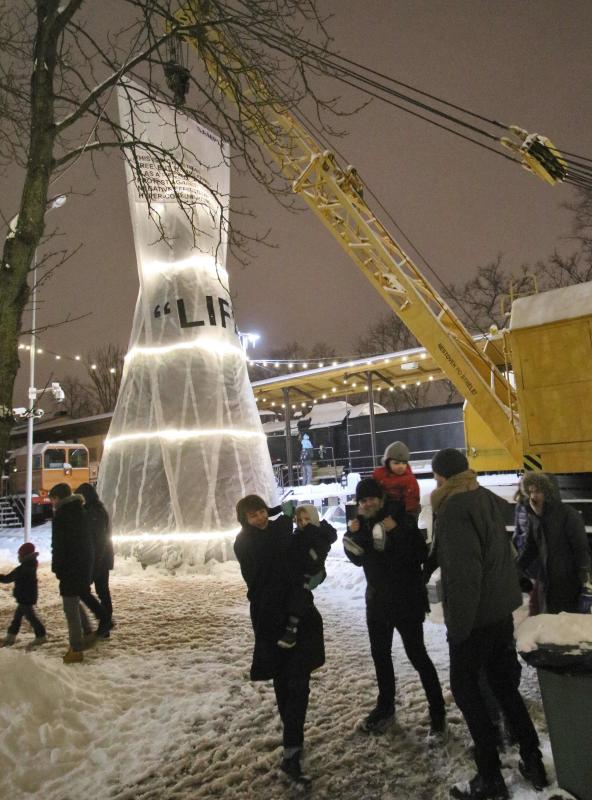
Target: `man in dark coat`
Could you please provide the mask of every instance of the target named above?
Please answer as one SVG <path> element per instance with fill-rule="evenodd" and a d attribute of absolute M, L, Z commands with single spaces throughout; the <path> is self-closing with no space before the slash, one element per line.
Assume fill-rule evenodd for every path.
<path fill-rule="evenodd" d="M 395 691 L 395 677 L 391 652 L 394 630 L 399 632 L 407 657 L 418 672 L 428 700 L 432 732 L 439 734 L 446 730 L 445 706 L 437 673 L 425 647 L 423 635 L 423 622 L 429 607 L 426 589 L 422 574 L 422 564 L 427 556 L 427 546 L 418 528 L 414 515 L 406 513 L 404 503 L 385 502 L 382 488 L 372 477 L 359 482 L 355 492 L 359 516 L 350 522 L 344 544 L 346 555 L 355 565 L 363 567 L 367 583 L 366 598 L 367 624 L 378 686 L 378 695 L 376 706 L 362 723 L 362 729 L 368 732 L 383 732 L 394 717 Z"/>
<path fill-rule="evenodd" d="M 97 635 L 103 638 L 108 638 L 111 630 L 114 626 L 112 601 L 109 586 L 109 574 L 114 566 L 114 553 L 109 516 L 94 487 L 88 483 L 82 483 L 75 492 L 83 496 L 85 502 L 84 506 L 94 551 L 93 583 L 104 613 L 103 615 L 93 605 L 89 606 L 97 616 L 99 620 Z"/>
<path fill-rule="evenodd" d="M 81 597 L 88 595 L 93 571 L 93 550 L 84 507 L 84 500 L 81 495 L 73 494 L 69 484 L 59 483 L 50 490 L 49 495 L 54 511 L 52 526 L 52 570 L 59 581 L 59 589 L 68 626 L 70 648 L 63 658 L 64 663 L 77 663 L 83 661 L 83 631 L 88 634 L 92 630 L 88 619 L 80 604 Z"/>
<path fill-rule="evenodd" d="M 237 517 L 242 528 L 235 541 L 234 550 L 246 584 L 255 641 L 250 677 L 254 681 L 273 679 L 276 701 L 283 727 L 283 739 L 284 751 L 280 769 L 294 782 L 302 785 L 310 782 L 302 773 L 300 760 L 304 736 L 304 724 L 308 705 L 310 673 L 324 664 L 325 657 L 322 619 L 315 606 L 311 595 L 307 612 L 300 621 L 296 646 L 289 650 L 280 648 L 277 643 L 284 631 L 289 612 L 293 576 L 290 567 L 289 554 L 292 532 L 292 520 L 283 515 L 273 520 L 269 520 L 269 513 L 280 509 L 269 509 L 263 499 L 255 495 L 249 495 L 237 503 Z"/>
<path fill-rule="evenodd" d="M 536 563 L 536 568 L 531 576 L 537 579 L 538 589 L 538 609 L 540 613 L 578 612 L 580 597 L 585 586 L 590 580 L 591 562 L 584 521 L 576 510 L 561 501 L 557 484 L 553 476 L 542 473 L 528 473 L 522 480 L 522 491 L 529 498 L 530 512 L 525 545 L 518 562 L 520 569 L 526 572 Z"/>
<path fill-rule="evenodd" d="M 516 684 L 517 658 L 514 641 L 512 612 L 521 605 L 522 597 L 510 541 L 505 528 L 504 500 L 478 484 L 475 473 L 469 469 L 466 457 L 458 450 L 446 449 L 437 452 L 431 464 L 438 487 L 430 497 L 435 518 L 434 535 L 441 574 L 444 616 L 448 634 L 451 689 L 456 702 L 465 719 L 474 742 L 474 755 L 478 773 L 467 785 L 457 785 L 451 788 L 451 797 L 475 800 L 506 800 L 509 796 L 501 771 L 495 732 L 479 682 L 480 671 L 484 670 L 489 684 L 518 741 L 521 758 L 519 769 L 538 791 L 548 784 L 540 750 L 538 737 Z"/>

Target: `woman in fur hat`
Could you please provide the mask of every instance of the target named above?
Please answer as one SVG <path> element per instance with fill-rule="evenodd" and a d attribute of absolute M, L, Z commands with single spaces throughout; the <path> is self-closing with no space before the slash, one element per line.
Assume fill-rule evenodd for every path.
<path fill-rule="evenodd" d="M 581 590 L 590 581 L 591 559 L 584 523 L 579 513 L 561 500 L 557 483 L 554 476 L 544 473 L 529 473 L 522 478 L 521 490 L 529 498 L 530 512 L 530 523 L 524 549 L 518 561 L 521 570 L 528 574 L 529 569 L 538 558 L 538 568 L 532 576 L 538 580 L 539 590 L 539 613 L 578 612 Z"/>

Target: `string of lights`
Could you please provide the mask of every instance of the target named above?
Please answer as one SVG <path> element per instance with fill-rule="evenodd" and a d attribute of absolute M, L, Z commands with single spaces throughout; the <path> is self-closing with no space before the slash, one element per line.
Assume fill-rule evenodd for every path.
<path fill-rule="evenodd" d="M 313 374 L 330 374 L 334 371 L 351 370 L 351 374 L 345 373 L 339 380 L 339 385 L 323 390 L 312 390 L 307 393 L 316 395 L 307 400 L 288 403 L 292 412 L 309 413 L 313 406 L 323 402 L 355 396 L 370 391 L 365 375 L 369 367 L 378 370 L 397 366 L 403 373 L 408 370 L 417 372 L 407 380 L 395 383 L 377 380 L 373 387 L 379 398 L 395 391 L 404 391 L 438 379 L 433 375 L 419 369 L 419 363 L 428 358 L 428 353 L 419 351 L 416 355 L 385 355 L 336 357 L 328 359 L 247 359 L 249 364 L 277 372 L 278 378 L 291 374 L 297 376 L 299 372 Z M 280 418 L 285 412 L 287 403 L 264 396 L 261 392 L 268 388 L 264 382 L 254 382 L 255 398 L 260 411 L 269 410 Z M 45 355 L 58 362 L 75 364 L 87 370 L 96 370 L 98 365 L 88 361 L 81 355 L 73 355 L 40 347 L 35 350 L 37 355 Z M 188 438 L 185 431 L 170 431 L 163 434 L 163 438 L 172 440 Z M 106 446 L 111 446 L 129 438 L 125 436 L 106 441 Z M 121 368 L 117 364 L 105 367 L 112 374 L 117 374 Z M 30 351 L 30 345 L 20 344 L 19 351 Z M 251 432 L 232 431 L 236 436 L 251 435 Z"/>

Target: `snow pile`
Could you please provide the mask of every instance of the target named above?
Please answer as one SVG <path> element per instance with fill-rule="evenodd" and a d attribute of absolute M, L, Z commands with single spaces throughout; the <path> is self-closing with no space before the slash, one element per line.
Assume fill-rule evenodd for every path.
<path fill-rule="evenodd" d="M 517 633 L 517 647 L 520 652 L 526 653 L 538 649 L 538 645 L 550 645 L 566 647 L 572 651 L 578 649 L 585 651 L 592 650 L 592 614 L 563 613 L 557 615 L 543 614 L 527 618 L 519 627 Z"/>
<path fill-rule="evenodd" d="M 271 683 L 251 683 L 248 679 L 253 640 L 245 589 L 237 562 L 210 563 L 191 575 L 186 564 L 173 575 L 160 564 L 144 568 L 135 560 L 118 558 L 111 582 L 117 625 L 109 638 L 84 654 L 84 664 L 65 667 L 60 659 L 67 648 L 66 628 L 56 582 L 47 565 L 40 567 L 40 600 L 38 610 L 48 629 L 49 643 L 33 654 L 24 651 L 33 634 L 25 622 L 14 648 L 0 650 L 0 796 L 16 800 L 73 800 L 82 796 L 100 800 L 252 800 L 259 797 L 274 800 L 289 796 L 278 775 L 282 739 Z M 328 578 L 314 593 L 324 622 L 327 664 L 313 675 L 306 729 L 305 768 L 313 778 L 315 800 L 447 800 L 450 784 L 474 775 L 467 728 L 449 693 L 447 642 L 438 604 L 424 625 L 426 645 L 440 676 L 448 708 L 450 735 L 447 747 L 428 747 L 429 716 L 424 692 L 396 633 L 392 649 L 397 681 L 397 724 L 382 737 L 360 734 L 357 724 L 375 704 L 376 684 L 366 628 L 363 571 L 348 562 L 337 544 L 327 565 Z M 521 687 L 541 737 L 546 765 L 554 776 L 535 670 L 525 668 Z M 513 800 L 537 800 L 518 772 L 518 750 L 508 750 L 503 757 L 503 769 Z M 0 628 L 7 626 L 15 606 L 8 587 L 0 587 Z"/>

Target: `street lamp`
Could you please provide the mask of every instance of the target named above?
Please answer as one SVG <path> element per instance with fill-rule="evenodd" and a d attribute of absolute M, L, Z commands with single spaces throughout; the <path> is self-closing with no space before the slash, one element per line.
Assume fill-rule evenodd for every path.
<path fill-rule="evenodd" d="M 24 531 L 24 542 L 29 541 L 31 529 L 32 503 L 32 471 L 33 449 L 33 427 L 35 415 L 35 403 L 39 394 L 35 386 L 36 319 L 37 267 L 37 249 L 35 249 L 33 267 L 33 273 L 31 295 L 32 308 L 31 315 L 31 342 L 29 352 L 30 356 L 29 371 L 28 407 L 26 415 L 27 419 L 27 449 L 26 472 L 26 483 Z M 67 200 L 67 195 L 58 195 L 48 201 L 45 213 L 53 209 L 63 206 Z M 18 214 L 10 222 L 11 235 L 15 234 L 18 221 Z M 63 393 L 59 384 L 52 384 L 52 391 L 58 386 L 63 400 Z"/>

